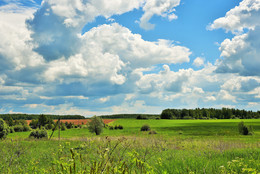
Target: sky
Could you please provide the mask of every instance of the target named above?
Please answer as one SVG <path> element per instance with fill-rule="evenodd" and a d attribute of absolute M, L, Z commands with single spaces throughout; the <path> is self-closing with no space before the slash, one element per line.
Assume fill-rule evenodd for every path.
<path fill-rule="evenodd" d="M 0 0 L 0 113 L 59 114 L 78 114 L 86 116 L 127 113 L 160 114 L 165 108 L 219 108 L 223 107 L 258 111 L 260 103 L 260 0 L 166 0 L 69 0 Z"/>

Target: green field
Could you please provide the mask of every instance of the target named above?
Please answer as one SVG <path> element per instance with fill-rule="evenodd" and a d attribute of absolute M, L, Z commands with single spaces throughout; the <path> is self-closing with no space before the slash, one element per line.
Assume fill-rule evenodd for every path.
<path fill-rule="evenodd" d="M 34 140 L 28 138 L 30 132 L 13 133 L 8 135 L 6 139 L 0 142 L 0 173 L 103 173 L 191 173 L 260 173 L 260 119 L 254 119 L 243 120 L 246 125 L 251 125 L 254 131 L 253 135 L 239 135 L 238 130 L 238 124 L 241 120 L 170 120 L 151 120 L 119 119 L 109 124 L 112 125 L 121 125 L 125 128 L 122 130 L 114 130 L 104 129 L 104 132 L 99 136 L 89 133 L 87 129 L 70 129 L 60 132 L 61 140 L 58 139 L 58 131 L 55 131 L 54 136 L 52 140 Z M 140 129 L 143 124 L 147 124 L 158 134 L 150 134 L 147 132 L 141 132 Z"/>

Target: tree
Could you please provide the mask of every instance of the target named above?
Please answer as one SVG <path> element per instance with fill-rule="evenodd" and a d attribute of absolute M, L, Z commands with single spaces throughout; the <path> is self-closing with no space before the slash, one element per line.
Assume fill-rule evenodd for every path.
<path fill-rule="evenodd" d="M 14 126 L 14 121 L 10 115 L 9 114 L 6 120 L 5 120 L 7 124 L 11 127 L 12 126 Z"/>
<path fill-rule="evenodd" d="M 49 116 L 43 115 L 43 114 L 39 116 L 38 121 L 38 126 L 40 129 L 41 125 L 43 127 L 47 124 L 54 124 L 53 119 Z"/>
<path fill-rule="evenodd" d="M 88 124 L 88 129 L 91 133 L 95 133 L 96 135 L 100 135 L 103 130 L 104 126 L 104 123 L 100 117 L 94 116 L 93 116 L 91 120 Z"/>
<path fill-rule="evenodd" d="M 0 118 L 0 139 L 2 139 L 6 138 L 7 135 L 9 130 L 8 126 L 2 118 Z"/>
<path fill-rule="evenodd" d="M 161 119 L 172 119 L 173 118 L 173 114 L 170 109 L 165 109 L 167 110 L 163 110 L 161 114 Z"/>

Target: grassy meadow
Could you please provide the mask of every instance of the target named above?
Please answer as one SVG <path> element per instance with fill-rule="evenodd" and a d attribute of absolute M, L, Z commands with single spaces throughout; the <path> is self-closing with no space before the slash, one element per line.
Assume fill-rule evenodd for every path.
<path fill-rule="evenodd" d="M 105 128 L 102 134 L 98 136 L 89 133 L 87 129 L 68 129 L 65 131 L 60 131 L 60 141 L 58 138 L 58 131 L 55 131 L 52 140 L 36 140 L 28 138 L 30 132 L 20 132 L 9 134 L 5 140 L 0 141 L 0 169 L 1 173 L 162 173 L 160 174 L 169 173 L 260 173 L 260 119 L 254 119 L 243 120 L 246 125 L 251 125 L 254 131 L 253 135 L 249 135 L 245 136 L 238 133 L 238 123 L 242 121 L 238 119 L 216 120 L 155 120 L 119 119 L 109 124 L 111 126 L 120 125 L 124 126 L 122 130 L 112 130 Z M 139 129 L 146 123 L 158 134 L 150 134 Z"/>

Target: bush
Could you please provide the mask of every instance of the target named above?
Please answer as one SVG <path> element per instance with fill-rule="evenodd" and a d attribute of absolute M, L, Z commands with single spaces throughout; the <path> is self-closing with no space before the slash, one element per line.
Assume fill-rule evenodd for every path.
<path fill-rule="evenodd" d="M 253 127 L 244 125 L 244 122 L 243 121 L 239 123 L 238 126 L 239 133 L 242 135 L 252 135 L 252 128 Z"/>
<path fill-rule="evenodd" d="M 118 129 L 122 130 L 123 128 L 123 126 L 121 125 L 116 126 L 118 127 Z"/>
<path fill-rule="evenodd" d="M 114 129 L 118 130 L 116 129 L 118 129 L 122 130 L 123 128 L 123 126 L 121 125 L 116 125 L 115 127 L 114 125 Z"/>
<path fill-rule="evenodd" d="M 26 132 L 31 130 L 29 126 L 27 125 L 23 125 L 23 131 Z"/>
<path fill-rule="evenodd" d="M 135 118 L 138 119 L 148 119 L 148 117 L 144 115 L 139 115 Z"/>
<path fill-rule="evenodd" d="M 38 120 L 34 119 L 32 120 L 31 121 L 29 125 L 32 129 L 36 129 L 38 126 Z"/>
<path fill-rule="evenodd" d="M 151 134 L 157 134 L 157 132 L 153 130 L 152 130 L 148 133 Z"/>
<path fill-rule="evenodd" d="M 114 127 L 113 126 L 109 126 L 109 130 L 114 130 Z"/>
<path fill-rule="evenodd" d="M 150 126 L 146 124 L 141 127 L 141 131 L 149 131 L 150 130 Z"/>
<path fill-rule="evenodd" d="M 74 124 L 73 125 L 70 121 L 70 123 L 66 122 L 65 124 L 67 129 L 69 129 L 73 128 Z"/>
<path fill-rule="evenodd" d="M 96 135 L 100 135 L 103 130 L 105 124 L 104 123 L 100 117 L 94 116 L 88 124 L 88 129 L 91 133 L 95 133 Z"/>
<path fill-rule="evenodd" d="M 184 116 L 183 119 L 194 119 L 190 116 Z"/>
<path fill-rule="evenodd" d="M 34 138 L 40 139 L 41 138 L 48 138 L 48 134 L 46 130 L 44 129 L 36 129 L 38 130 L 34 130 L 30 133 L 29 138 L 33 137 Z"/>
<path fill-rule="evenodd" d="M 9 128 L 5 121 L 1 118 L 0 119 L 0 139 L 2 139 L 6 138 L 7 134 L 8 136 Z"/>
<path fill-rule="evenodd" d="M 15 132 L 13 127 L 9 127 L 9 133 L 14 133 Z"/>
<path fill-rule="evenodd" d="M 30 131 L 30 127 L 27 125 L 17 125 L 13 126 L 14 131 L 17 132 L 23 132 Z"/>
<path fill-rule="evenodd" d="M 54 124 L 48 123 L 50 124 L 46 124 L 45 127 L 45 129 L 49 130 L 54 129 Z"/>
<path fill-rule="evenodd" d="M 23 125 L 16 125 L 13 127 L 15 132 L 23 132 Z"/>
<path fill-rule="evenodd" d="M 61 130 L 64 131 L 67 129 L 65 124 L 63 123 L 61 123 Z"/>

